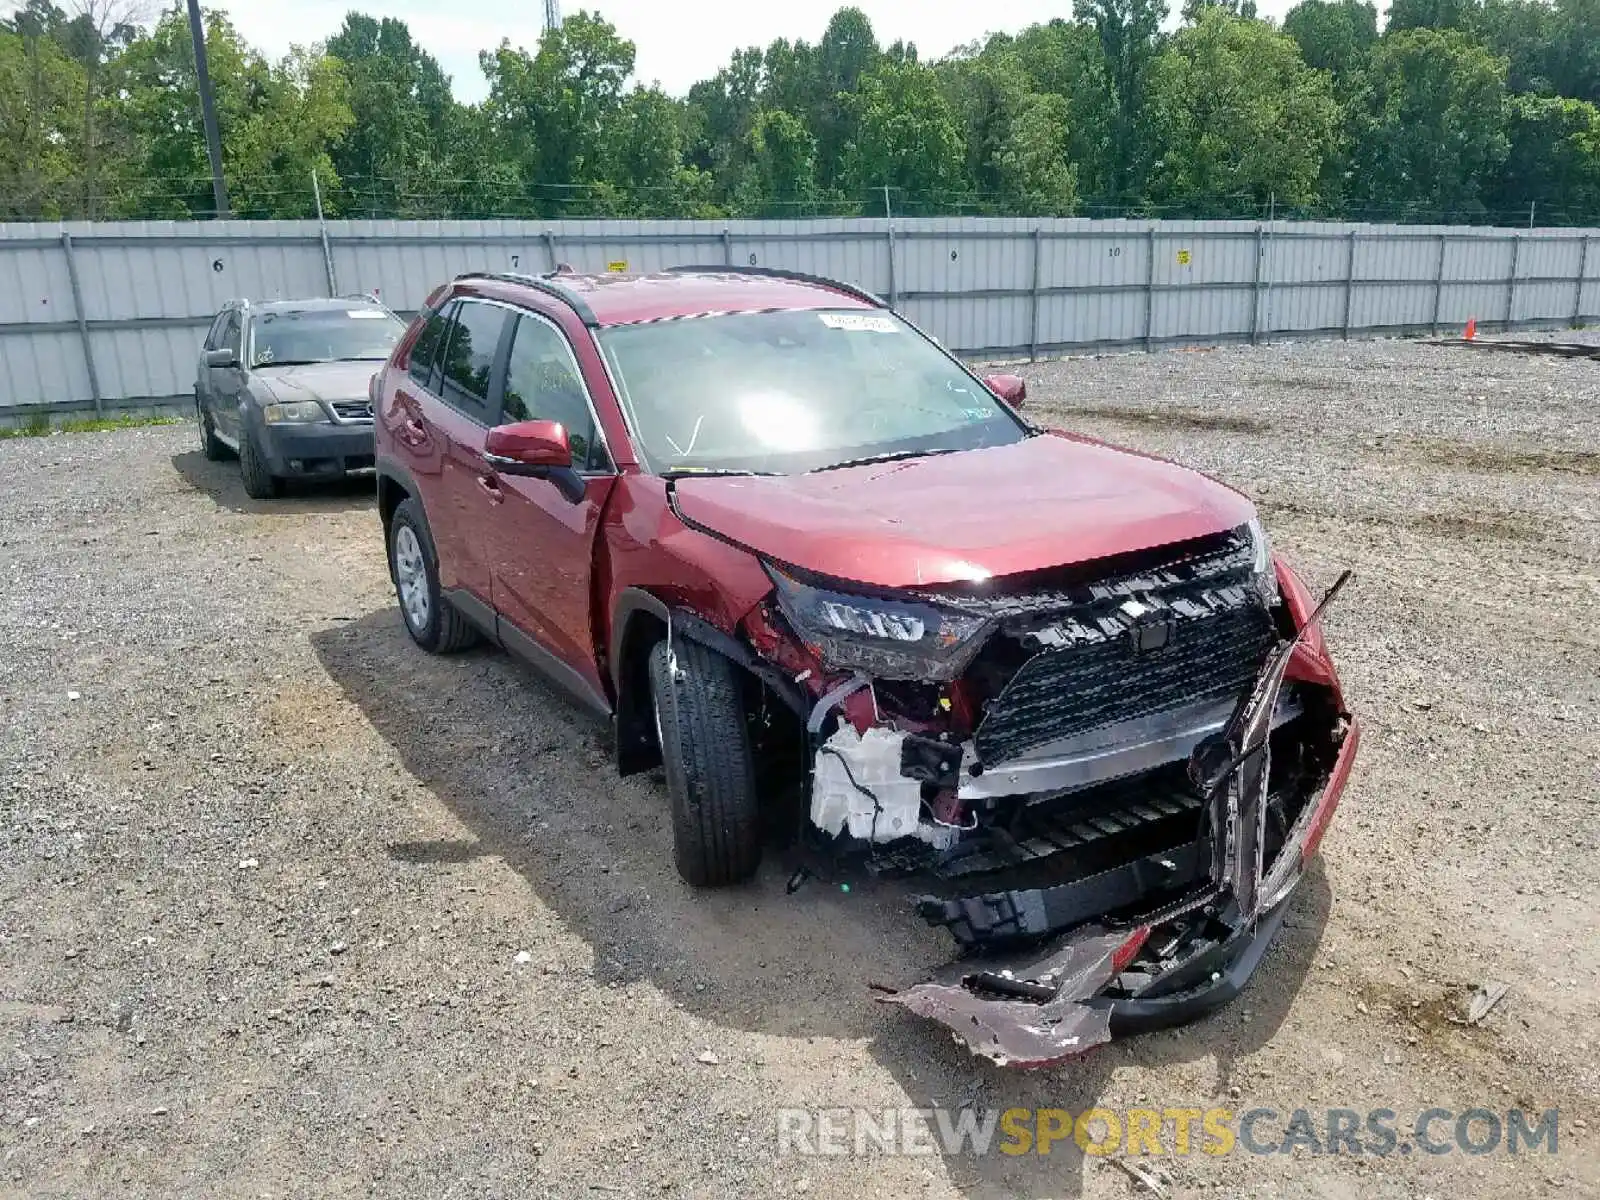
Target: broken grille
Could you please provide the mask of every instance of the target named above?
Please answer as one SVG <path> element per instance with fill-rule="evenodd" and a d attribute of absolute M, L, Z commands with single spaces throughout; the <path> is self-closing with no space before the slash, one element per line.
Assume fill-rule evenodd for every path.
<path fill-rule="evenodd" d="M 1229 588 L 1236 596 L 1213 592 L 1180 603 L 1204 604 L 1204 614 L 1190 614 L 1176 605 L 1159 607 L 1161 638 L 1146 637 L 1150 624 L 1131 623 L 1124 634 L 1089 643 L 1031 635 L 1023 642 L 1047 646 L 1024 662 L 997 697 L 989 704 L 975 735 L 975 750 L 982 764 L 1000 764 L 1057 740 L 1123 721 L 1144 717 L 1190 703 L 1239 695 L 1249 686 L 1276 640 L 1272 619 L 1263 604 L 1240 588 Z"/>

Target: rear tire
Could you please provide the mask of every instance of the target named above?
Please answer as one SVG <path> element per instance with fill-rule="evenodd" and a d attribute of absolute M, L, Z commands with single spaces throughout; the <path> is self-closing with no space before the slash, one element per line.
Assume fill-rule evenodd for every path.
<path fill-rule="evenodd" d="M 438 580 L 437 555 L 416 500 L 408 498 L 397 506 L 389 522 L 389 561 L 404 624 L 414 642 L 429 653 L 446 654 L 466 649 L 478 641 L 478 631 L 442 595 Z"/>
<path fill-rule="evenodd" d="M 266 461 L 261 455 L 252 436 L 246 430 L 240 439 L 240 451 L 239 455 L 243 485 L 246 495 L 253 499 L 274 499 L 282 494 L 282 479 L 271 473 Z"/>
<path fill-rule="evenodd" d="M 197 401 L 197 412 L 200 430 L 200 438 L 203 456 L 210 461 L 221 461 L 231 456 L 227 447 L 217 438 L 214 423 L 208 410 Z"/>
<path fill-rule="evenodd" d="M 651 649 L 649 662 L 651 686 L 673 818 L 676 867 L 683 880 L 696 887 L 726 886 L 746 880 L 758 869 L 761 853 L 761 829 L 754 767 L 739 669 L 727 659 L 695 641 L 660 641 Z"/>

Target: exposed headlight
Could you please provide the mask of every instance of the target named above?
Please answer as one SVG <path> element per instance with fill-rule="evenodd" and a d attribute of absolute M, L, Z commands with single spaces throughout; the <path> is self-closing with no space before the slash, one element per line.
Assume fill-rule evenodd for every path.
<path fill-rule="evenodd" d="M 1273 564 L 1271 543 L 1258 517 L 1251 520 L 1245 527 L 1251 543 L 1253 557 L 1252 566 L 1252 578 L 1254 585 L 1266 603 L 1275 605 L 1281 597 Z"/>
<path fill-rule="evenodd" d="M 263 420 L 268 424 L 311 423 L 329 421 L 328 414 L 321 404 L 315 401 L 294 402 L 269 404 L 263 407 Z"/>
<path fill-rule="evenodd" d="M 986 619 L 918 601 L 903 601 L 836 591 L 803 582 L 768 564 L 766 570 L 775 583 L 779 607 L 800 636 L 817 649 L 829 667 L 861 670 L 877 678 L 946 681 L 957 677 L 981 645 Z"/>

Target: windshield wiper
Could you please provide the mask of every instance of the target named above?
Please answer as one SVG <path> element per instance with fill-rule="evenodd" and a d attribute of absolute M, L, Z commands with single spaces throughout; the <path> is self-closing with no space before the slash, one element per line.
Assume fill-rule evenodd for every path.
<path fill-rule="evenodd" d="M 252 369 L 258 370 L 271 367 L 289 367 L 307 365 L 320 365 L 330 360 L 274 360 L 256 363 Z"/>
<path fill-rule="evenodd" d="M 661 478 L 671 480 L 694 477 L 718 477 L 777 476 L 778 472 L 728 468 L 679 467 L 661 472 Z"/>
<path fill-rule="evenodd" d="M 342 356 L 329 361 L 346 362 L 356 361 L 363 362 L 382 362 L 387 360 L 388 356 L 386 353 L 382 355 L 374 355 Z"/>
<path fill-rule="evenodd" d="M 807 473 L 818 473 L 852 467 L 960 452 L 958 447 L 937 447 L 933 448 L 897 451 L 845 460 L 814 469 Z"/>

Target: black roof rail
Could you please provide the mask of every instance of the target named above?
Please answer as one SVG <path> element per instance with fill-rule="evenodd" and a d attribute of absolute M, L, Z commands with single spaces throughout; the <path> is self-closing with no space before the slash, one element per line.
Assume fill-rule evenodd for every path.
<path fill-rule="evenodd" d="M 511 283 L 535 289 L 560 300 L 572 309 L 586 325 L 593 327 L 599 324 L 597 317 L 587 303 L 570 290 L 550 281 L 572 272 L 553 272 L 543 275 L 513 272 L 473 271 L 455 276 L 456 281 L 479 279 Z"/>
<path fill-rule="evenodd" d="M 674 274 L 712 273 L 721 274 L 736 274 L 789 280 L 834 289 L 879 308 L 889 307 L 880 297 L 855 285 L 825 277 L 779 268 L 731 264 L 708 264 L 704 265 L 683 265 L 666 268 L 666 272 Z"/>

